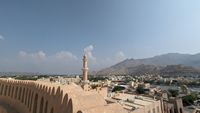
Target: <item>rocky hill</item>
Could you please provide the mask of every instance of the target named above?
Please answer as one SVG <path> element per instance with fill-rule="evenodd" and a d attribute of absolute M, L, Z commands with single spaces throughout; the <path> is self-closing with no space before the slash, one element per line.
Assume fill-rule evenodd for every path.
<path fill-rule="evenodd" d="M 194 73 L 199 73 L 200 71 L 200 54 L 198 54 L 192 55 L 188 54 L 170 53 L 168 54 L 166 54 L 153 57 L 149 58 L 141 59 L 127 59 L 117 64 L 110 67 L 97 72 L 97 75 L 101 75 L 118 74 L 134 74 L 153 73 Z"/>

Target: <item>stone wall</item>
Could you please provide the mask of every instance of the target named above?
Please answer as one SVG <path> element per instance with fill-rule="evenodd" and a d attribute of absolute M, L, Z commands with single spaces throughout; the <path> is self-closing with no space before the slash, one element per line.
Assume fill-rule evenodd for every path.
<path fill-rule="evenodd" d="M 122 107 L 118 105 L 114 105 L 114 107 L 118 109 L 115 111 L 112 107 L 111 105 L 107 105 L 106 101 L 104 100 L 102 96 L 96 93 L 85 92 L 78 86 L 74 84 L 66 85 L 64 85 L 53 83 L 37 81 L 24 81 L 16 80 L 0 79 L 0 101 L 10 105 L 10 106 L 14 108 L 20 113 L 89 113 L 88 110 L 91 113 L 100 113 L 104 108 L 103 112 L 105 113 L 109 113 L 112 109 L 113 113 L 125 113 L 125 112 Z M 101 111 L 98 110 L 101 109 Z M 92 109 L 93 112 L 91 112 Z"/>

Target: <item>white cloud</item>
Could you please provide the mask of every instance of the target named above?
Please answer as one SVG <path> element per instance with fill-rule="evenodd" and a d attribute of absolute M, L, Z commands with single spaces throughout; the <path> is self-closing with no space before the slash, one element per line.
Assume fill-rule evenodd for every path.
<path fill-rule="evenodd" d="M 19 54 L 20 58 L 21 58 L 25 59 L 23 58 L 27 59 L 31 59 L 29 60 L 33 59 L 37 61 L 45 60 L 47 58 L 46 53 L 45 53 L 42 51 L 40 51 L 36 53 L 28 53 L 24 51 L 20 51 Z"/>
<path fill-rule="evenodd" d="M 71 60 L 77 60 L 78 59 L 77 56 L 74 55 L 70 52 L 66 51 L 63 51 L 56 53 L 55 57 L 60 60 L 68 61 Z"/>
<path fill-rule="evenodd" d="M 26 57 L 27 55 L 27 53 L 23 51 L 20 51 L 19 54 L 20 57 Z"/>
<path fill-rule="evenodd" d="M 61 51 L 51 55 L 47 55 L 45 52 L 41 51 L 40 51 L 33 53 L 29 53 L 25 51 L 20 51 L 18 55 L 20 59 L 19 60 L 19 66 L 20 64 L 22 71 L 24 69 L 28 69 L 24 71 L 26 71 L 31 70 L 29 71 L 41 72 L 45 72 L 62 73 L 73 73 L 81 71 L 81 66 L 82 66 L 80 61 L 78 60 L 77 56 L 68 51 Z M 22 68 L 23 66 L 23 69 Z"/>
<path fill-rule="evenodd" d="M 56 53 L 51 55 L 50 56 L 45 54 L 46 56 L 45 60 L 36 60 L 36 58 L 33 54 L 39 53 L 38 54 L 40 57 L 43 56 L 40 52 L 36 52 L 32 53 L 24 51 L 19 51 L 21 52 L 18 52 L 17 56 L 0 59 L 0 63 L 2 64 L 1 69 L 2 71 L 15 72 L 35 72 L 46 73 L 63 74 L 77 74 L 81 73 L 82 66 L 81 64 L 82 62 L 78 60 L 71 60 L 70 62 L 66 62 L 66 61 L 60 59 L 60 60 L 55 57 L 56 55 Z"/>
<path fill-rule="evenodd" d="M 1 34 L 0 36 L 0 40 L 4 40 L 5 39 Z"/>
<path fill-rule="evenodd" d="M 78 60 L 77 56 L 68 51 L 64 51 L 58 52 L 57 53 L 50 56 L 47 56 L 46 53 L 45 53 L 42 51 L 41 51 L 34 53 L 28 53 L 24 51 L 20 51 L 19 53 L 19 57 L 23 59 L 33 60 L 40 61 L 47 60 L 56 61 L 60 60 L 58 61 L 69 61 Z"/>
<path fill-rule="evenodd" d="M 84 52 L 88 57 L 90 59 L 94 61 L 95 63 L 96 61 L 96 57 L 94 57 L 92 51 L 93 53 L 94 46 L 92 45 L 87 46 L 85 49 L 84 47 Z"/>
<path fill-rule="evenodd" d="M 32 54 L 32 57 L 38 60 L 45 60 L 46 58 L 46 54 L 42 51 L 37 52 L 39 53 Z"/>

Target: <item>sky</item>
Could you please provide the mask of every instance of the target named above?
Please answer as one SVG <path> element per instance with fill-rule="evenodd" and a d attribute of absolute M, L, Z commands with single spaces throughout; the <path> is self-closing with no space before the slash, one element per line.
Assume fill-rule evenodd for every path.
<path fill-rule="evenodd" d="M 128 58 L 145 58 L 166 53 L 183 53 L 194 54 L 200 52 L 200 6 L 200 0 L 0 0 L 0 71 L 11 72 L 30 72 L 53 73 L 63 73 L 67 74 L 76 73 L 81 73 L 82 54 L 87 54 L 89 58 L 89 65 L 90 71 L 97 71 L 115 64 Z"/>

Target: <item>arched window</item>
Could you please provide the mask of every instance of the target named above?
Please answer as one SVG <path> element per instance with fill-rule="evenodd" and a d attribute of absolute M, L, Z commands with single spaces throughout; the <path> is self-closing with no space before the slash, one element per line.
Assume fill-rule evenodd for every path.
<path fill-rule="evenodd" d="M 44 113 L 47 113 L 48 107 L 48 101 L 46 101 L 45 105 L 45 109 Z"/>
<path fill-rule="evenodd" d="M 33 113 L 36 113 L 37 111 L 37 104 L 38 98 L 38 94 L 36 94 L 34 100 Z"/>
<path fill-rule="evenodd" d="M 40 102 L 40 112 L 38 113 L 43 113 L 43 108 L 44 104 L 43 106 L 44 102 L 43 96 Z"/>

